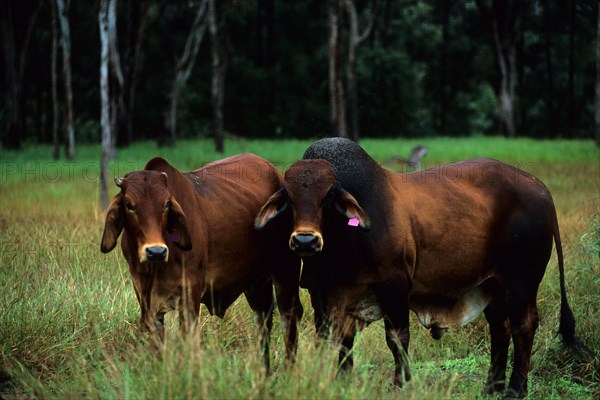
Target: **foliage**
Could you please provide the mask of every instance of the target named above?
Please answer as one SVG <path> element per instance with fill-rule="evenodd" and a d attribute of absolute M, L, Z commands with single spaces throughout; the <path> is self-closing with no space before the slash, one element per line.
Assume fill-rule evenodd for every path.
<path fill-rule="evenodd" d="M 5 152 L 0 168 L 0 303 L 4 305 L 0 320 L 0 396 L 7 398 L 250 398 L 401 398 L 476 399 L 484 384 L 489 358 L 489 341 L 486 322 L 483 317 L 435 342 L 412 315 L 410 355 L 413 379 L 403 390 L 391 386 L 393 360 L 385 342 L 381 320 L 361 332 L 356 341 L 354 373 L 336 378 L 336 354 L 330 343 L 316 347 L 309 298 L 304 290 L 300 294 L 306 312 L 300 326 L 300 340 L 297 364 L 285 369 L 281 323 L 276 316 L 272 339 L 272 376 L 264 377 L 252 314 L 243 298 L 232 306 L 223 320 L 209 316 L 203 306 L 198 334 L 188 341 L 179 338 L 175 314 L 167 314 L 167 343 L 161 360 L 152 355 L 136 327 L 139 311 L 125 261 L 118 250 L 103 256 L 98 250 L 104 215 L 99 209 L 97 187 L 99 146 L 81 145 L 77 162 L 52 161 L 50 146 L 30 146 L 19 152 Z M 595 399 L 600 395 L 598 368 L 600 268 L 599 258 L 600 214 L 597 203 L 598 181 L 589 177 L 599 175 L 599 151 L 591 141 L 535 141 L 527 139 L 479 138 L 471 139 L 439 138 L 422 140 L 364 140 L 365 148 L 387 167 L 390 155 L 406 154 L 415 143 L 424 143 L 431 149 L 425 160 L 428 166 L 475 156 L 494 156 L 533 172 L 550 187 L 557 207 L 566 262 L 567 291 L 577 322 L 577 333 L 595 351 L 596 360 L 583 363 L 561 348 L 557 333 L 560 298 L 556 257 L 550 262 L 538 296 L 541 322 L 534 344 L 533 365 L 529 386 L 531 399 Z M 154 142 L 140 142 L 120 151 L 110 167 L 111 176 L 141 168 L 151 156 L 162 155 L 185 171 L 218 158 L 209 139 L 181 141 L 176 148 L 158 148 Z M 278 141 L 248 140 L 241 143 L 228 140 L 228 154 L 249 150 L 271 160 L 283 169 L 301 156 L 309 141 Z"/>
<path fill-rule="evenodd" d="M 474 1 L 454 2 L 435 0 L 401 1 L 381 0 L 381 11 L 371 36 L 358 50 L 359 124 L 364 137 L 394 137 L 463 136 L 495 134 L 497 126 L 494 93 L 498 79 L 489 34 Z M 271 0 L 249 2 L 229 0 L 219 3 L 220 24 L 226 37 L 227 68 L 225 106 L 225 130 L 244 137 L 307 138 L 329 132 L 326 2 L 314 0 L 288 2 Z M 541 1 L 527 2 L 518 45 L 517 122 L 520 136 L 590 138 L 593 131 L 597 3 L 592 1 Z M 184 45 L 198 0 L 183 2 L 152 0 L 141 50 L 134 120 L 134 138 L 154 140 L 162 135 L 170 85 L 174 76 L 175 61 Z M 99 41 L 96 5 L 74 0 L 71 5 L 73 85 L 78 142 L 97 142 L 99 113 Z M 51 142 L 50 49 L 51 33 L 49 4 L 44 3 L 28 52 L 23 87 L 24 142 Z M 210 45 L 207 39 L 203 44 L 191 77 L 180 102 L 178 126 L 181 138 L 198 138 L 210 135 L 212 119 L 210 97 Z M 17 42 L 22 41 L 25 21 L 34 1 L 11 1 L 15 20 Z M 131 0 L 120 0 L 119 5 L 119 39 L 122 50 L 125 44 L 127 11 L 131 6 Z M 272 2 L 275 10 L 272 20 L 259 17 L 263 6 Z M 370 1 L 356 1 L 362 20 L 370 11 Z M 0 74 L 7 68 L 0 63 Z"/>

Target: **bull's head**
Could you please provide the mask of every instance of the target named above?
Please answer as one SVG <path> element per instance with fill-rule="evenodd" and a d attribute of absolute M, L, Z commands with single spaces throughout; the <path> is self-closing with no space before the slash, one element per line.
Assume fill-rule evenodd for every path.
<path fill-rule="evenodd" d="M 126 175 L 123 179 L 115 179 L 116 185 L 122 189 L 112 200 L 107 212 L 103 236 L 101 243 L 101 251 L 105 253 L 110 252 L 116 245 L 118 236 L 124 228 L 129 239 L 135 241 L 139 262 L 166 262 L 169 258 L 169 242 L 184 250 L 191 250 L 191 241 L 186 219 L 182 209 L 168 189 L 167 173 L 155 171 L 137 171 Z"/>
<path fill-rule="evenodd" d="M 314 255 L 322 250 L 324 245 L 323 230 L 323 224 L 328 213 L 335 212 L 342 214 L 347 220 L 365 230 L 369 230 L 369 220 L 367 215 L 352 195 L 342 188 L 338 181 L 332 166 L 327 160 L 301 160 L 292 165 L 285 173 L 285 181 L 283 187 L 269 198 L 265 205 L 260 210 L 255 220 L 255 226 L 259 231 L 271 220 L 278 217 L 288 209 L 292 209 L 294 224 L 294 228 L 289 240 L 289 248 L 302 257 Z"/>

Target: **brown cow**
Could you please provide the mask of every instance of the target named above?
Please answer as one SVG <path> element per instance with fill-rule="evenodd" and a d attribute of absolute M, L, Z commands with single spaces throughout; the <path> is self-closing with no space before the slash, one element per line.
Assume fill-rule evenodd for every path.
<path fill-rule="evenodd" d="M 413 310 L 435 339 L 439 339 L 446 330 L 464 325 L 484 311 L 491 331 L 491 365 L 485 390 L 486 394 L 504 390 L 509 341 L 512 335 L 514 346 L 513 370 L 507 396 L 526 396 L 529 365 L 534 334 L 538 324 L 536 301 L 537 290 L 551 255 L 553 238 L 556 244 L 560 277 L 561 301 L 560 331 L 566 344 L 575 345 L 574 320 L 565 293 L 562 252 L 555 209 L 548 189 L 532 175 L 495 160 L 479 159 L 444 166 L 412 174 L 398 174 L 383 169 L 358 145 L 348 139 L 332 138 L 318 141 L 307 149 L 302 160 L 291 166 L 286 173 L 284 186 L 270 198 L 257 217 L 255 226 L 259 229 L 292 209 L 294 228 L 289 233 L 289 248 L 305 258 L 301 284 L 310 289 L 318 332 L 324 333 L 328 320 L 332 321 L 336 338 L 341 341 L 340 361 L 346 370 L 352 366 L 351 350 L 356 328 L 381 318 L 385 320 L 386 340 L 395 360 L 394 384 L 400 385 L 411 377 L 405 355 L 409 342 L 409 309 Z"/>
<path fill-rule="evenodd" d="M 287 360 L 293 359 L 297 341 L 297 322 L 302 316 L 302 307 L 298 297 L 299 259 L 285 247 L 285 240 L 274 250 L 272 240 L 280 240 L 275 231 L 258 233 L 253 229 L 254 218 L 261 206 L 281 185 L 282 177 L 275 167 L 263 159 L 251 154 L 244 154 L 217 161 L 190 173 L 181 173 L 160 157 L 150 160 L 143 171 L 132 172 L 115 182 L 122 189 L 113 199 L 108 210 L 101 245 L 102 253 L 110 252 L 114 247 L 122 230 L 121 248 L 129 266 L 137 298 L 141 308 L 140 326 L 149 331 L 159 344 L 164 338 L 164 313 L 179 309 L 180 329 L 183 333 L 196 326 L 201 302 L 205 304 L 211 313 L 222 317 L 229 306 L 243 293 L 257 316 L 267 371 L 269 367 L 269 337 L 272 324 L 273 300 L 273 282 L 276 288 L 277 302 L 284 323 Z"/>

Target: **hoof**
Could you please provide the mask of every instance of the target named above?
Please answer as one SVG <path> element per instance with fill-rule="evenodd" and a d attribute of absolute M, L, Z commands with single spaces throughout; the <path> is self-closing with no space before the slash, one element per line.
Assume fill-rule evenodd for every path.
<path fill-rule="evenodd" d="M 526 392 L 522 393 L 520 393 L 513 389 L 508 389 L 505 393 L 503 397 L 503 400 L 516 400 L 525 398 L 528 394 Z"/>
<path fill-rule="evenodd" d="M 504 392 L 505 388 L 505 387 L 504 383 L 495 383 L 493 384 L 487 383 L 484 388 L 482 392 L 483 397 L 484 396 L 491 396 L 495 394 Z"/>
<path fill-rule="evenodd" d="M 408 382 L 411 380 L 411 376 L 410 372 L 408 370 L 404 371 L 403 375 L 402 372 L 398 373 L 395 374 L 393 382 L 394 386 L 401 388 Z"/>

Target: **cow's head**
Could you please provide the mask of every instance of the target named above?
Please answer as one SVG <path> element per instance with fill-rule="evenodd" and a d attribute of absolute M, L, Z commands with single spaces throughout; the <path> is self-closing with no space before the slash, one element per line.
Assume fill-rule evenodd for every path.
<path fill-rule="evenodd" d="M 122 189 L 113 199 L 107 212 L 104 231 L 101 243 L 101 251 L 105 253 L 110 252 L 116 245 L 117 239 L 123 229 L 127 232 L 128 238 L 135 241 L 140 263 L 151 262 L 166 262 L 169 258 L 169 249 L 168 244 L 172 243 L 183 250 L 191 250 L 191 241 L 186 219 L 181 207 L 170 192 L 167 183 L 167 174 L 163 172 L 146 170 L 129 173 L 123 179 L 115 178 L 115 184 Z"/>
<path fill-rule="evenodd" d="M 365 230 L 369 230 L 369 220 L 367 215 L 352 195 L 342 188 L 338 181 L 332 166 L 327 160 L 301 160 L 292 165 L 285 173 L 285 181 L 283 187 L 269 198 L 267 202 L 260 210 L 255 220 L 255 227 L 260 230 L 270 221 L 290 209 L 293 214 L 294 228 L 289 240 L 289 248 L 301 256 L 310 256 L 322 251 L 324 245 L 323 230 L 323 224 L 331 213 L 339 213 L 346 217 L 345 222 Z M 339 228 L 346 229 L 346 225 Z"/>

